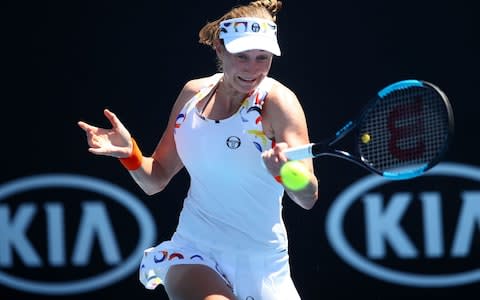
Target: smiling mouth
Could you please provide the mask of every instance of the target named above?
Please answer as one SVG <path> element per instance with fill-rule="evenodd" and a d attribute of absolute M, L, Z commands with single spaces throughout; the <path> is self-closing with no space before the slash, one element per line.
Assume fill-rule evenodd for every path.
<path fill-rule="evenodd" d="M 237 77 L 242 81 L 251 83 L 255 82 L 256 79 L 246 79 L 241 77 Z"/>

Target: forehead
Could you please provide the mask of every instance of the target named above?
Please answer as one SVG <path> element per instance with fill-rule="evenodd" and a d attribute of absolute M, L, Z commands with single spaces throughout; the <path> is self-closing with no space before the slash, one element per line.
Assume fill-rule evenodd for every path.
<path fill-rule="evenodd" d="M 251 49 L 253 50 L 248 50 L 236 53 L 232 53 L 235 55 L 240 55 L 257 56 L 263 56 L 267 55 L 268 56 L 272 56 L 273 54 L 267 51 L 258 49 Z"/>

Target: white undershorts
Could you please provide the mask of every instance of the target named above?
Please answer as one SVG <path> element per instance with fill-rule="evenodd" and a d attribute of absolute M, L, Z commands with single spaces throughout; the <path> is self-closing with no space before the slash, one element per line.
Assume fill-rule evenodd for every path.
<path fill-rule="evenodd" d="M 180 264 L 200 264 L 205 265 L 216 271 L 230 287 L 238 300 L 301 300 L 290 275 L 290 270 L 288 252 L 284 251 L 266 255 L 253 252 L 240 254 L 210 249 L 203 247 L 199 249 L 196 245 L 175 235 L 172 240 L 163 242 L 155 247 L 146 249 L 140 265 L 139 276 L 141 282 L 148 289 L 154 289 L 165 281 L 166 274 L 170 266 Z"/>

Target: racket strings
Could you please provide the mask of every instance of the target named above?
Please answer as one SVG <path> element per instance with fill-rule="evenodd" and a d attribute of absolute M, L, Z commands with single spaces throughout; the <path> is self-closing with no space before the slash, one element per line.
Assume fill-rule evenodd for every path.
<path fill-rule="evenodd" d="M 372 167 L 382 172 L 387 171 L 407 171 L 424 167 L 438 158 L 444 150 L 448 137 L 449 126 L 448 113 L 442 96 L 435 89 L 424 87 L 409 87 L 392 92 L 377 102 L 373 108 L 366 115 L 360 127 L 359 150 L 361 157 Z M 368 142 L 361 138 L 365 134 L 369 134 Z"/>

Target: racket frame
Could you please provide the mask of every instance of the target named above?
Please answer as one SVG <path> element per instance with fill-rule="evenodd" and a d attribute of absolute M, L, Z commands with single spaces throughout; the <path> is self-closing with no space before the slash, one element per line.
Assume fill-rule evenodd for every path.
<path fill-rule="evenodd" d="M 291 148 L 286 150 L 285 154 L 289 160 L 298 160 L 323 156 L 331 156 L 348 160 L 370 171 L 371 172 L 392 180 L 403 180 L 418 177 L 437 164 L 445 154 L 451 142 L 453 136 L 454 126 L 453 110 L 447 97 L 444 92 L 435 85 L 429 82 L 411 79 L 397 82 L 387 86 L 378 92 L 376 96 L 372 98 L 359 115 L 353 121 L 349 121 L 340 129 L 335 133 L 334 137 L 327 140 Z M 381 101 L 392 92 L 415 86 L 432 88 L 441 96 L 448 114 L 448 133 L 447 140 L 443 148 L 433 160 L 420 166 L 414 170 L 402 172 L 381 171 L 371 166 L 367 160 L 359 154 L 358 148 L 358 144 L 355 144 L 354 149 L 355 154 L 333 147 L 348 134 L 355 130 L 365 117 L 368 112 L 376 105 L 378 101 Z M 358 131 L 355 137 L 358 139 Z"/>

